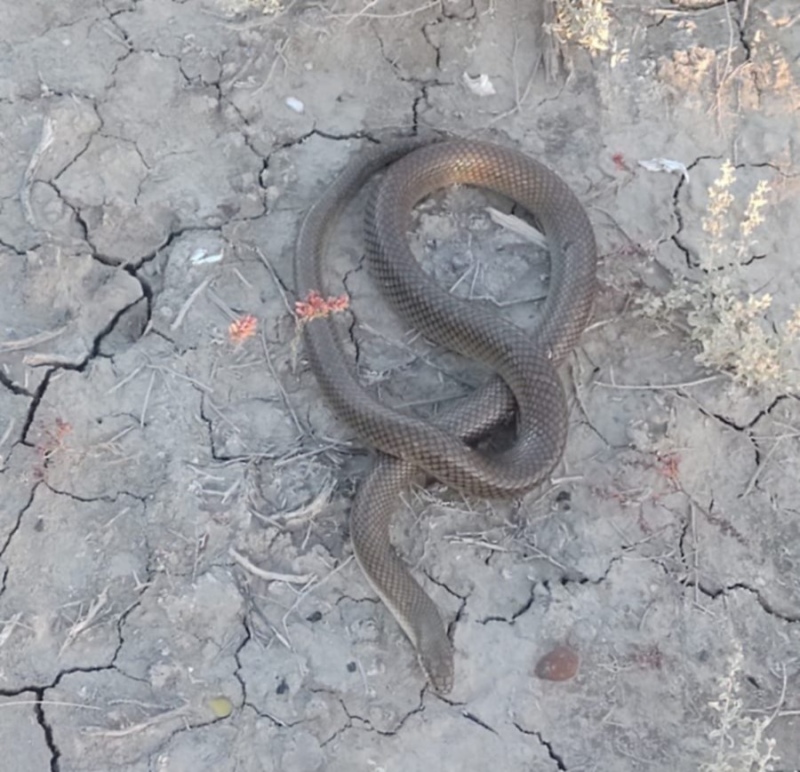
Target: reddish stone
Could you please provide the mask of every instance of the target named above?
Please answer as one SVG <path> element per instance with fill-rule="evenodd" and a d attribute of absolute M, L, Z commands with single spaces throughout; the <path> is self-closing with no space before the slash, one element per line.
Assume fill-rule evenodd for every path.
<path fill-rule="evenodd" d="M 580 661 L 577 652 L 565 645 L 558 645 L 540 659 L 537 663 L 534 672 L 537 677 L 544 680 L 559 681 L 567 681 L 576 675 Z"/>

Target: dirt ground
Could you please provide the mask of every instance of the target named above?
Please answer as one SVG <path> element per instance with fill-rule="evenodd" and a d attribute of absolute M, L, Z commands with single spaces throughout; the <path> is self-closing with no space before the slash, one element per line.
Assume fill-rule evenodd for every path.
<path fill-rule="evenodd" d="M 458 0 L 292 0 L 228 3 L 220 0 L 34 0 L 0 4 L 0 745 L 3 769 L 19 771 L 342 770 L 405 772 L 429 769 L 712 772 L 800 769 L 800 424 L 798 372 L 800 273 L 796 266 L 800 71 L 800 11 L 795 0 L 721 2 Z M 370 141 L 430 127 L 516 146 L 560 172 L 585 204 L 602 253 L 595 317 L 564 371 L 571 407 L 569 445 L 551 485 L 513 503 L 471 501 L 439 488 L 413 491 L 400 506 L 393 539 L 450 622 L 456 657 L 456 687 L 446 699 L 428 689 L 411 647 L 352 559 L 346 519 L 354 490 L 370 464 L 369 452 L 325 404 L 296 342 L 292 249 L 303 213 L 348 160 Z M 465 393 L 484 376 L 474 366 L 419 339 L 387 309 L 362 266 L 361 197 L 345 217 L 331 255 L 330 290 L 350 297 L 352 337 L 363 377 L 388 401 L 424 410 Z M 535 315 L 546 290 L 548 261 L 520 236 L 491 222 L 481 193 L 456 189 L 420 206 L 413 243 L 426 267 L 458 294 L 489 298 L 522 324 Z M 556 646 L 568 646 L 581 657 L 578 674 L 565 682 L 538 679 L 535 664 Z"/>

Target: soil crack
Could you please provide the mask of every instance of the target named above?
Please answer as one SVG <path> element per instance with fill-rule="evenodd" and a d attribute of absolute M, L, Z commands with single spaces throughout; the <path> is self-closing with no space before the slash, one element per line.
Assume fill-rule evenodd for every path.
<path fill-rule="evenodd" d="M 545 739 L 540 732 L 526 729 L 522 727 L 519 723 L 513 722 L 514 727 L 523 734 L 534 737 L 547 751 L 549 756 L 555 763 L 557 769 L 563 772 L 569 772 L 562 758 L 555 750 L 552 743 Z"/>
<path fill-rule="evenodd" d="M 474 714 L 465 710 L 460 713 L 463 717 L 476 724 L 482 728 L 496 735 L 499 733 L 491 726 L 482 720 Z"/>
<path fill-rule="evenodd" d="M 42 703 L 44 699 L 44 689 L 34 691 L 36 698 L 35 713 L 37 721 L 43 732 L 46 744 L 50 754 L 50 772 L 60 772 L 60 767 L 59 761 L 61 753 L 55 741 L 52 727 L 46 718 Z"/>
<path fill-rule="evenodd" d="M 769 615 L 788 623 L 793 624 L 800 622 L 800 612 L 796 614 L 791 614 L 777 610 L 771 603 L 764 598 L 760 591 L 744 582 L 736 582 L 717 589 L 710 589 L 704 585 L 702 581 L 689 581 L 686 586 L 695 587 L 704 595 L 713 600 L 717 600 L 720 596 L 725 597 L 730 593 L 738 590 L 742 590 L 747 592 L 754 596 L 764 611 Z"/>

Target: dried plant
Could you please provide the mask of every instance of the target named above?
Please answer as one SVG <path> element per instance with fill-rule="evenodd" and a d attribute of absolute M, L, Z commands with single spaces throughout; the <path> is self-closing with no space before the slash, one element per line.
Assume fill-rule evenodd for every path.
<path fill-rule="evenodd" d="M 728 672 L 718 680 L 720 691 L 718 698 L 708 703 L 710 708 L 717 713 L 716 726 L 707 736 L 715 745 L 713 761 L 701 764 L 699 772 L 769 772 L 774 769 L 772 762 L 780 759 L 773 752 L 776 744 L 774 739 L 763 737 L 770 722 L 770 718 L 754 719 L 743 714 L 743 703 L 739 696 L 743 658 L 741 646 L 737 642 L 733 653 L 728 662 Z"/>
<path fill-rule="evenodd" d="M 264 15 L 268 15 L 277 14 L 283 7 L 281 0 L 220 0 L 220 5 L 225 12 L 232 13 L 241 13 L 253 10 L 258 10 Z"/>
<path fill-rule="evenodd" d="M 769 316 L 773 301 L 771 293 L 744 293 L 736 281 L 742 260 L 758 241 L 758 230 L 764 222 L 770 188 L 766 181 L 760 181 L 749 196 L 743 215 L 738 220 L 731 211 L 735 200 L 731 189 L 736 179 L 736 171 L 731 161 L 725 161 L 716 180 L 708 187 L 708 206 L 701 225 L 707 240 L 699 257 L 699 267 L 706 275 L 701 282 L 678 278 L 674 288 L 662 296 L 649 295 L 641 300 L 640 306 L 645 314 L 652 317 L 662 317 L 676 311 L 684 311 L 691 336 L 701 347 L 695 359 L 702 365 L 727 372 L 737 381 L 751 388 L 766 387 L 784 391 L 800 387 L 800 374 L 795 366 L 800 332 L 800 307 L 795 308 L 791 317 L 782 323 L 773 321 Z"/>
<path fill-rule="evenodd" d="M 612 48 L 610 28 L 611 21 L 607 8 L 610 0 L 560 0 L 556 5 L 555 22 L 546 26 L 546 30 L 551 34 L 563 45 L 573 41 L 593 54 L 608 52 Z"/>

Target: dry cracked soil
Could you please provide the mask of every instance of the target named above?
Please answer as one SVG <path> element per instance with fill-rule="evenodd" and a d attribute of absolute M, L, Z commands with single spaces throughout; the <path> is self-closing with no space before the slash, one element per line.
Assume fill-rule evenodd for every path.
<path fill-rule="evenodd" d="M 796 263 L 800 76 L 800 11 L 795 0 L 714 1 L 292 0 L 228 3 L 218 0 L 2 0 L 0 15 L 0 767 L 11 772 L 348 771 L 486 770 L 786 772 L 800 768 L 800 414 L 792 336 L 800 285 Z M 456 685 L 446 698 L 427 687 L 412 648 L 353 562 L 346 521 L 354 490 L 370 464 L 369 451 L 324 403 L 297 341 L 291 259 L 301 217 L 342 167 L 368 143 L 431 128 L 516 146 L 559 171 L 585 205 L 596 231 L 601 258 L 595 315 L 564 371 L 570 406 L 569 447 L 550 484 L 515 502 L 484 502 L 438 488 L 412 490 L 397 507 L 393 541 L 442 609 L 456 650 Z M 329 290 L 351 300 L 341 325 L 364 380 L 386 401 L 424 412 L 468 392 L 483 376 L 473 365 L 419 338 L 388 310 L 362 265 L 361 194 L 343 219 L 329 256 Z M 419 206 L 410 240 L 426 268 L 455 293 L 489 302 L 522 324 L 536 316 L 547 288 L 548 259 L 516 231 L 495 225 L 479 192 L 452 189 Z M 541 678 L 547 653 L 568 651 L 579 658 L 578 674 L 564 680 Z M 681 287 L 685 303 L 664 304 Z"/>

